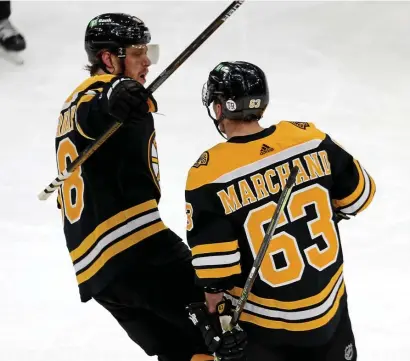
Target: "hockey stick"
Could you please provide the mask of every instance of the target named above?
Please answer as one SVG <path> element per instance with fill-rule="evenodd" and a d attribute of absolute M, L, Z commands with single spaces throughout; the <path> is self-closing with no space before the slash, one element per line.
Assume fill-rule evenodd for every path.
<path fill-rule="evenodd" d="M 234 1 L 208 26 L 183 52 L 146 88 L 152 93 L 158 89 L 200 46 L 246 1 L 244 0 L 237 1 Z M 83 164 L 105 141 L 121 127 L 122 123 L 120 122 L 114 122 L 106 132 L 104 133 L 85 149 L 81 154 L 42 191 L 37 197 L 41 200 L 46 200 L 65 180 L 71 176 L 73 172 Z"/>
<path fill-rule="evenodd" d="M 241 295 L 236 306 L 228 329 L 232 329 L 238 322 L 241 314 L 244 308 L 252 288 L 255 281 L 271 240 L 275 232 L 278 222 L 280 214 L 282 213 L 287 205 L 292 189 L 295 184 L 297 174 L 299 169 L 296 165 L 290 170 L 290 175 L 279 199 L 277 206 L 270 222 L 259 250 L 257 254 Z"/>

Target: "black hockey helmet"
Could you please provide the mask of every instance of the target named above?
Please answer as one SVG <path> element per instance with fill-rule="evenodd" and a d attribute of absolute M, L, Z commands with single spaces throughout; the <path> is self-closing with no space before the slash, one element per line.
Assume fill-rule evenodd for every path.
<path fill-rule="evenodd" d="M 213 119 L 219 131 L 218 125 L 221 121 L 226 118 L 234 120 L 250 121 L 255 120 L 259 120 L 262 116 L 269 102 L 269 91 L 265 73 L 258 67 L 250 63 L 241 61 L 233 62 L 221 62 L 210 72 L 207 83 L 204 84 L 202 95 L 202 99 L 203 103 L 207 108 L 209 116 Z M 222 116 L 218 119 L 213 118 L 210 112 L 209 105 L 215 101 L 221 102 L 222 108 Z"/>
<path fill-rule="evenodd" d="M 103 49 L 107 49 L 115 53 L 119 57 L 125 57 L 125 48 L 132 45 L 147 44 L 151 41 L 151 35 L 149 29 L 145 26 L 144 22 L 137 17 L 122 13 L 106 13 L 93 18 L 89 23 L 86 29 L 85 38 L 85 48 L 89 60 L 92 64 L 98 61 L 97 54 Z"/>

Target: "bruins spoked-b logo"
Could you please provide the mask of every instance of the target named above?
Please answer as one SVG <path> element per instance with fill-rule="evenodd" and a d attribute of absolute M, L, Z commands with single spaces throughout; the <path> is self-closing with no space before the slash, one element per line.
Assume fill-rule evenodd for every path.
<path fill-rule="evenodd" d="M 345 354 L 344 356 L 345 360 L 349 361 L 353 359 L 354 353 L 354 349 L 352 343 L 351 343 L 345 347 Z"/>
<path fill-rule="evenodd" d="M 194 163 L 193 167 L 198 168 L 201 166 L 206 166 L 208 164 L 209 160 L 209 154 L 206 150 L 206 152 L 202 153 L 198 160 Z"/>
<path fill-rule="evenodd" d="M 299 128 L 305 130 L 308 126 L 309 128 L 309 123 L 305 122 L 295 122 L 291 121 L 290 123 Z"/>
<path fill-rule="evenodd" d="M 151 173 L 156 184 L 159 190 L 160 190 L 160 180 L 159 165 L 158 156 L 157 145 L 155 137 L 155 131 L 154 131 L 151 136 L 148 145 L 148 165 L 149 163 Z"/>

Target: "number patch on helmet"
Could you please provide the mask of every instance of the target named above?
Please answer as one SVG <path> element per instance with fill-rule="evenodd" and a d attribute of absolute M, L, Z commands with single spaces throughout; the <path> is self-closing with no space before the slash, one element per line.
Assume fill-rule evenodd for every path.
<path fill-rule="evenodd" d="M 251 99 L 249 104 L 249 108 L 259 108 L 261 103 L 261 100 L 259 99 Z"/>

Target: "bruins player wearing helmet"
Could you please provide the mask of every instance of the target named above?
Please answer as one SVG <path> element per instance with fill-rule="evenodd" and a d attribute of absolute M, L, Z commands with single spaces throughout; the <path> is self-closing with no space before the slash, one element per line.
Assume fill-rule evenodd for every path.
<path fill-rule="evenodd" d="M 265 129 L 258 124 L 269 102 L 268 85 L 263 71 L 255 65 L 243 62 L 222 62 L 212 71 L 203 90 L 203 103 L 208 108 L 212 104 L 215 117 L 211 116 L 220 132 L 226 135 L 227 141 L 205 151 L 189 171 L 186 188 L 187 236 L 192 251 L 197 283 L 204 288 L 209 312 L 214 313 L 220 301 L 224 307 L 231 302 L 235 305 L 263 239 L 264 235 L 292 166 L 299 168 L 295 186 L 286 209 L 280 216 L 278 226 L 240 319 L 240 325 L 247 332 L 249 342 L 246 353 L 249 361 L 286 361 L 293 360 L 320 361 L 356 360 L 355 342 L 349 318 L 343 268 L 343 258 L 338 227 L 338 215 L 347 218 L 364 210 L 371 202 L 375 192 L 375 183 L 361 164 L 323 132 L 310 123 L 282 121 Z M 191 313 L 203 314 L 203 310 L 197 311 L 191 306 Z"/>
<path fill-rule="evenodd" d="M 195 288 L 189 248 L 162 221 L 157 208 L 161 194 L 158 155 L 152 112 L 156 111 L 156 101 L 143 86 L 150 65 L 155 59 L 157 47 L 149 44 L 151 36 L 149 30 L 139 18 L 124 14 L 103 14 L 91 20 L 85 33 L 85 47 L 90 63 L 91 77 L 78 86 L 66 100 L 60 115 L 56 138 L 57 163 L 59 172 L 64 171 L 69 164 L 116 120 L 123 122 L 123 126 L 59 188 L 59 203 L 63 213 L 66 242 L 74 266 L 82 302 L 93 298 L 111 313 L 134 341 L 143 348 L 148 355 L 157 355 L 160 361 L 188 361 L 197 351 L 206 350 L 199 332 L 186 317 L 185 305 L 190 302 L 203 300 L 202 290 Z"/>

